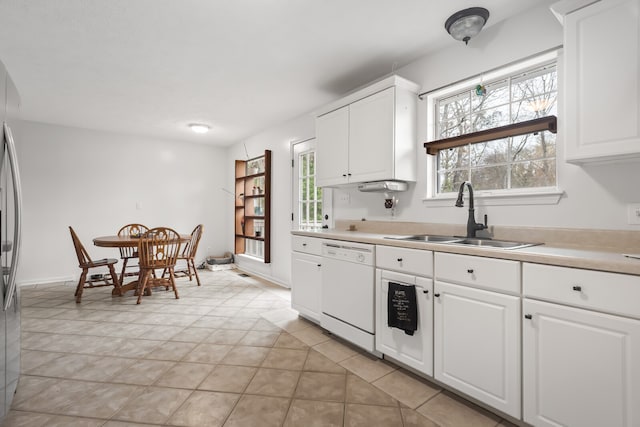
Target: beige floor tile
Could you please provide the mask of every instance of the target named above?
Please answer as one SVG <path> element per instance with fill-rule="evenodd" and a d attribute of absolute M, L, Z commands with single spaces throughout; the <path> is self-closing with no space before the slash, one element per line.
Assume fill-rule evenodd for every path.
<path fill-rule="evenodd" d="M 62 356 L 62 353 L 57 353 L 40 351 L 28 350 L 23 350 L 21 353 L 21 372 L 27 374 L 32 370 L 44 364 L 52 361 Z"/>
<path fill-rule="evenodd" d="M 282 332 L 282 329 L 278 326 L 264 319 L 259 319 L 254 324 L 252 328 L 254 330 L 263 331 L 278 332 Z"/>
<path fill-rule="evenodd" d="M 90 418 L 81 417 L 59 416 L 55 416 L 50 419 L 46 425 L 46 427 L 100 427 L 104 425 L 105 420 Z"/>
<path fill-rule="evenodd" d="M 231 412 L 240 397 L 240 394 L 235 394 L 204 391 L 197 391 L 192 394 L 172 416 L 168 424 L 179 426 L 198 427 L 215 427 L 222 426 L 228 416 Z"/>
<path fill-rule="evenodd" d="M 269 348 L 246 346 L 234 346 L 227 354 L 222 361 L 221 364 L 241 366 L 247 366 L 256 367 L 260 366 L 270 350 Z"/>
<path fill-rule="evenodd" d="M 302 350 L 306 350 L 310 347 L 303 342 L 288 333 L 281 333 L 275 343 L 273 347 L 280 348 L 286 348 Z"/>
<path fill-rule="evenodd" d="M 24 402 L 32 397 L 41 393 L 47 389 L 58 383 L 59 379 L 38 377 L 34 376 L 20 375 L 19 382 L 12 403 L 12 409 L 19 409 Z"/>
<path fill-rule="evenodd" d="M 244 393 L 251 394 L 284 397 L 291 397 L 295 391 L 300 373 L 299 371 L 259 368 L 255 375 L 246 389 Z"/>
<path fill-rule="evenodd" d="M 325 342 L 331 339 L 331 337 L 323 333 L 319 327 L 312 326 L 295 332 L 291 332 L 292 335 L 300 340 L 306 344 L 310 346 L 314 346 L 321 343 Z"/>
<path fill-rule="evenodd" d="M 275 343 L 280 335 L 280 333 L 278 332 L 261 331 L 251 330 L 246 333 L 246 334 L 239 342 L 240 345 L 255 346 L 268 347 L 272 347 Z"/>
<path fill-rule="evenodd" d="M 297 427 L 301 426 L 308 427 L 343 427 L 344 407 L 343 403 L 294 399 L 290 407 L 283 427 Z"/>
<path fill-rule="evenodd" d="M 402 426 L 402 419 L 399 408 L 375 406 L 355 404 L 345 404 L 345 412 L 344 427 L 368 427 L 372 426 L 381 427 L 395 427 Z"/>
<path fill-rule="evenodd" d="M 197 388 L 197 387 L 209 374 L 215 366 L 201 363 L 193 363 L 179 362 L 161 375 L 153 385 L 161 387 L 183 388 L 192 390 Z"/>
<path fill-rule="evenodd" d="M 197 345 L 194 349 L 183 358 L 184 361 L 214 364 L 221 361 L 233 347 L 229 345 L 205 343 L 202 343 Z"/>
<path fill-rule="evenodd" d="M 28 412 L 12 410 L 6 416 L 2 425 L 4 427 L 45 427 L 49 425 L 48 422 L 56 416 L 41 414 L 33 412 Z"/>
<path fill-rule="evenodd" d="M 191 395 L 192 391 L 188 390 L 166 388 L 154 387 L 150 387 L 141 391 L 122 408 L 113 418 L 114 420 L 130 421 L 144 423 L 161 424 L 166 422 L 171 414 L 182 405 L 187 398 Z"/>
<path fill-rule="evenodd" d="M 143 359 L 139 359 L 135 360 L 130 360 L 128 364 L 117 374 L 110 379 L 111 382 L 146 386 L 152 384 L 170 368 L 174 366 L 176 362 L 170 361 L 151 360 Z"/>
<path fill-rule="evenodd" d="M 397 369 L 396 367 L 385 361 L 369 355 L 359 354 L 342 361 L 340 365 L 369 382 L 372 382 Z"/>
<path fill-rule="evenodd" d="M 387 406 L 391 406 L 395 407 L 399 406 L 398 401 L 394 399 L 384 392 L 357 376 L 353 375 L 347 375 L 346 398 L 346 402 L 371 405 Z"/>
<path fill-rule="evenodd" d="M 170 340 L 173 341 L 194 342 L 199 343 L 205 340 L 214 330 L 213 328 L 204 328 L 188 327 L 171 336 Z"/>
<path fill-rule="evenodd" d="M 284 420 L 290 403 L 288 398 L 284 398 L 263 396 L 243 395 L 224 425 L 226 427 L 245 427 L 249 426 L 272 427 L 280 427 Z"/>
<path fill-rule="evenodd" d="M 307 371 L 346 374 L 346 369 L 330 359 L 314 350 L 315 349 L 310 349 L 303 370 Z"/>
<path fill-rule="evenodd" d="M 455 427 L 459 426 L 472 427 L 493 427 L 497 425 L 500 420 L 500 418 L 475 405 L 447 392 L 443 392 L 431 399 L 423 405 L 415 410 L 443 427 Z"/>
<path fill-rule="evenodd" d="M 235 330 L 231 330 L 217 329 L 212 331 L 209 336 L 204 339 L 204 342 L 209 343 L 220 344 L 235 345 L 246 335 L 247 331 Z"/>
<path fill-rule="evenodd" d="M 157 347 L 151 352 L 146 355 L 146 359 L 160 360 L 177 361 L 182 359 L 187 354 L 193 350 L 198 345 L 195 343 L 179 342 L 167 341 Z"/>
<path fill-rule="evenodd" d="M 257 371 L 257 368 L 239 366 L 217 365 L 213 370 L 203 381 L 197 389 L 214 391 L 238 393 L 242 393 Z"/>
<path fill-rule="evenodd" d="M 439 427 L 439 426 L 413 409 L 402 407 L 401 410 L 402 417 L 403 419 L 404 427 Z"/>
<path fill-rule="evenodd" d="M 153 424 L 148 424 L 131 422 L 121 421 L 111 420 L 107 422 L 101 427 L 141 427 L 156 426 Z"/>
<path fill-rule="evenodd" d="M 302 350 L 278 348 L 271 348 L 262 365 L 264 367 L 281 369 L 302 370 L 306 360 L 308 352 L 308 350 Z"/>
<path fill-rule="evenodd" d="M 109 381 L 115 375 L 121 371 L 129 364 L 131 359 L 118 358 L 114 357 L 101 357 L 99 358 L 92 358 L 82 368 L 77 370 L 71 377 L 73 379 L 102 382 L 105 381 Z"/>
<path fill-rule="evenodd" d="M 313 346 L 313 349 L 319 352 L 327 357 L 333 361 L 337 363 L 341 362 L 348 358 L 352 357 L 358 354 L 358 352 L 346 345 L 333 339 Z"/>
<path fill-rule="evenodd" d="M 234 317 L 229 319 L 218 328 L 222 329 L 226 329 L 247 330 L 245 331 L 251 330 L 257 320 L 250 318 L 238 318 Z"/>
<path fill-rule="evenodd" d="M 345 398 L 346 380 L 346 375 L 340 374 L 309 372 L 302 372 L 299 382 L 294 395 L 296 398 L 305 399 L 343 402 Z"/>
<path fill-rule="evenodd" d="M 214 328 L 218 328 L 229 320 L 228 317 L 213 315 L 210 312 L 210 315 L 203 316 L 192 324 L 189 326 L 193 327 Z"/>
<path fill-rule="evenodd" d="M 400 370 L 396 370 L 377 380 L 373 383 L 374 385 L 412 409 L 416 408 L 435 395 L 439 393 L 439 389 L 412 375 Z"/>
<path fill-rule="evenodd" d="M 75 372 L 81 369 L 93 360 L 100 360 L 101 356 L 96 356 L 77 354 L 61 354 L 57 353 L 61 356 L 36 368 L 32 369 L 29 373 L 35 375 L 70 379 Z"/>

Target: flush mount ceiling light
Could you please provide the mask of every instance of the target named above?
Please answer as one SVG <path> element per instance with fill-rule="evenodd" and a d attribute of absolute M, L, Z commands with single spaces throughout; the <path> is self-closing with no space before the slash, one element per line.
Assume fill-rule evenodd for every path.
<path fill-rule="evenodd" d="M 479 7 L 473 7 L 459 11 L 450 16 L 445 23 L 445 28 L 452 37 L 457 40 L 464 41 L 466 45 L 470 39 L 479 33 L 489 18 L 489 12 L 487 9 Z"/>
<path fill-rule="evenodd" d="M 191 123 L 193 124 L 189 124 L 190 129 L 194 132 L 196 133 L 203 134 L 208 132 L 210 128 L 208 125 L 203 124 Z"/>

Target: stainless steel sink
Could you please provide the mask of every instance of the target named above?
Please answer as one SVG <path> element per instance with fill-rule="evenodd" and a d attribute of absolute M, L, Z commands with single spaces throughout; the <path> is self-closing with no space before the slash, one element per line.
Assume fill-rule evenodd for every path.
<path fill-rule="evenodd" d="M 409 236 L 388 236 L 384 238 L 388 239 L 408 241 L 422 242 L 441 243 L 447 243 L 456 241 L 461 240 L 461 238 L 452 236 L 430 235 L 413 235 Z"/>
<path fill-rule="evenodd" d="M 430 235 L 412 235 L 408 236 L 388 236 L 384 238 L 388 239 L 417 242 L 436 243 L 481 247 L 505 249 L 518 249 L 538 245 L 538 243 L 519 242 L 499 240 L 495 240 L 484 238 L 468 238 L 452 236 Z"/>
<path fill-rule="evenodd" d="M 464 238 L 448 243 L 459 245 L 463 245 L 479 247 L 485 247 L 505 249 L 518 249 L 538 245 L 537 243 L 532 243 L 520 242 L 497 240 L 477 238 Z"/>

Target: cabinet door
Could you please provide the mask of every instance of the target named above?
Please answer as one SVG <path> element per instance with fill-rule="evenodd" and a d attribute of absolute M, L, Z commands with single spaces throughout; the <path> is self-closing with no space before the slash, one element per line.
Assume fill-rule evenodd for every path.
<path fill-rule="evenodd" d="M 638 427 L 640 422 L 640 321 L 591 311 L 524 299 L 523 313 L 532 319 L 524 319 L 523 333 L 524 421 L 537 426 L 599 427 L 603 426 Z"/>
<path fill-rule="evenodd" d="M 430 279 L 381 270 L 377 269 L 376 273 L 377 299 L 376 334 L 376 350 L 427 375 L 433 375 L 433 281 Z M 389 281 L 407 285 L 415 285 L 418 310 L 418 328 L 413 335 L 408 335 L 402 330 L 388 326 L 388 313 L 387 308 Z"/>
<path fill-rule="evenodd" d="M 636 157 L 640 156 L 640 0 L 603 0 L 569 14 L 565 18 L 565 79 L 564 137 L 566 141 L 567 161 L 584 161 Z"/>
<path fill-rule="evenodd" d="M 316 167 L 316 177 L 318 186 L 329 186 L 348 183 L 349 161 L 348 155 L 349 133 L 349 107 L 347 106 L 321 116 L 316 119 L 317 156 Z"/>
<path fill-rule="evenodd" d="M 395 88 L 391 87 L 382 91 L 351 104 L 349 114 L 349 164 L 350 182 L 361 182 L 388 179 L 394 175 L 394 158 Z"/>
<path fill-rule="evenodd" d="M 292 307 L 305 317 L 318 322 L 320 321 L 321 303 L 321 265 L 322 257 L 294 252 L 292 253 L 292 282 L 291 299 Z"/>
<path fill-rule="evenodd" d="M 452 387 L 516 418 L 520 418 L 520 377 L 520 298 L 512 296 L 435 281 L 434 289 L 434 372 L 435 378 Z"/>

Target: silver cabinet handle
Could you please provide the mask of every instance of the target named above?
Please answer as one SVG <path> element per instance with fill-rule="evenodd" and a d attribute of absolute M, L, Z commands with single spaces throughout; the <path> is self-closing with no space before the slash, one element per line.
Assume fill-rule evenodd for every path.
<path fill-rule="evenodd" d="M 15 239 L 12 257 L 10 274 L 4 298 L 4 312 L 8 309 L 14 300 L 13 295 L 15 291 L 16 283 L 16 278 L 20 252 L 22 231 L 21 226 L 22 194 L 16 153 L 15 148 L 15 143 L 10 129 L 6 123 L 2 124 L 7 147 L 8 157 L 11 169 L 13 183 L 14 201 L 14 239 Z"/>

